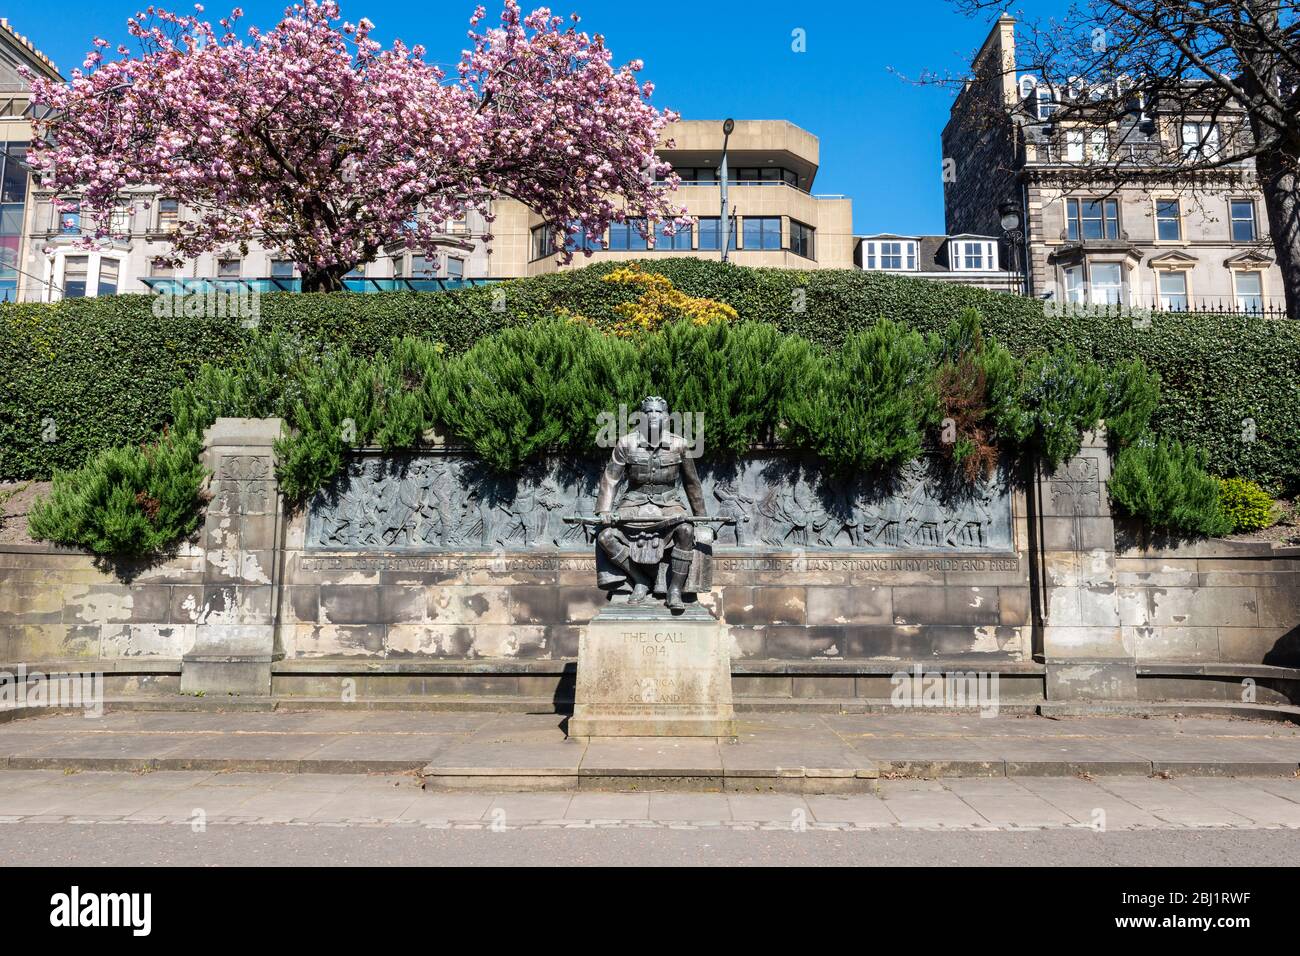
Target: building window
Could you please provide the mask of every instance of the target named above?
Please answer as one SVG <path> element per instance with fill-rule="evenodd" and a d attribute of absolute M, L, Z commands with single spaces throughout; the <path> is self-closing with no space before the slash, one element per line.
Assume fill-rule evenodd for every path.
<path fill-rule="evenodd" d="M 236 258 L 226 258 L 218 260 L 218 264 L 217 277 L 221 279 L 237 279 L 241 277 L 241 260 Z"/>
<path fill-rule="evenodd" d="M 555 254 L 556 250 L 554 231 L 549 225 L 542 225 L 531 229 L 531 261 L 545 258 Z"/>
<path fill-rule="evenodd" d="M 1114 199 L 1097 200 L 1083 199 L 1066 199 L 1067 239 L 1071 241 L 1103 239 L 1117 239 L 1119 235 L 1118 222 L 1118 201 Z"/>
<path fill-rule="evenodd" d="M 175 199 L 161 198 L 158 203 L 158 231 L 163 232 L 172 232 L 176 230 L 179 218 L 179 201 Z"/>
<path fill-rule="evenodd" d="M 615 222 L 610 225 L 608 248 L 612 250 L 625 251 L 642 251 L 648 249 L 648 242 L 645 234 L 646 226 L 644 219 L 630 219 L 626 222 L 622 223 Z"/>
<path fill-rule="evenodd" d="M 707 184 L 716 183 L 718 179 L 718 172 L 715 167 L 673 167 L 673 171 L 677 174 L 683 184 Z"/>
<path fill-rule="evenodd" d="M 1118 305 L 1124 302 L 1122 267 L 1120 263 L 1095 263 L 1090 265 L 1090 299 L 1093 304 L 1108 305 Z"/>
<path fill-rule="evenodd" d="M 788 185 L 798 186 L 798 177 L 795 172 L 776 166 L 744 167 L 729 171 L 730 182 L 740 184 L 767 183 L 776 183 L 783 182 Z"/>
<path fill-rule="evenodd" d="M 3 170 L 0 174 L 0 203 L 24 203 L 26 198 L 27 174 L 25 165 L 26 147 L 12 144 L 6 146 L 0 143 L 0 160 L 3 164 Z"/>
<path fill-rule="evenodd" d="M 1039 120 L 1047 120 L 1057 111 L 1057 105 L 1054 100 L 1051 89 L 1045 83 L 1036 87 L 1036 100 L 1037 116 Z"/>
<path fill-rule="evenodd" d="M 579 222 L 573 221 L 569 223 L 570 228 L 578 230 L 576 234 L 570 234 L 566 229 L 565 236 L 565 249 L 570 252 L 579 251 L 592 251 L 602 248 L 602 244 L 599 239 L 594 240 L 588 237 L 584 228 Z"/>
<path fill-rule="evenodd" d="M 1234 285 L 1238 310 L 1245 312 L 1262 312 L 1263 308 L 1262 281 L 1262 273 L 1257 271 L 1236 271 L 1234 275 Z"/>
<path fill-rule="evenodd" d="M 1084 131 L 1080 129 L 1068 129 L 1066 133 L 1066 161 L 1071 162 L 1082 162 L 1084 158 Z"/>
<path fill-rule="evenodd" d="M 436 278 L 437 270 L 436 257 L 421 255 L 412 255 L 410 279 L 427 280 Z M 551 252 L 555 252 L 552 247 Z"/>
<path fill-rule="evenodd" d="M 64 269 L 63 294 L 65 298 L 78 298 L 85 297 L 87 293 L 87 288 L 89 257 L 85 256 L 69 257 L 65 260 Z"/>
<path fill-rule="evenodd" d="M 109 234 L 113 237 L 128 237 L 130 233 L 130 223 L 131 207 L 130 203 L 116 203 L 111 213 L 109 225 Z"/>
<path fill-rule="evenodd" d="M 911 240 L 887 240 L 864 242 L 864 268 L 871 270 L 877 269 L 891 271 L 915 271 L 917 262 L 916 242 Z"/>
<path fill-rule="evenodd" d="M 447 261 L 447 275 L 449 279 L 459 280 L 464 278 L 465 266 L 465 262 L 462 258 L 449 257 Z"/>
<path fill-rule="evenodd" d="M 1188 307 L 1187 286 L 1187 276 L 1185 272 L 1160 270 L 1158 274 L 1158 284 L 1160 305 L 1163 310 L 1177 312 L 1186 311 Z"/>
<path fill-rule="evenodd" d="M 669 251 L 692 250 L 692 231 L 690 226 L 678 227 L 673 235 L 668 235 L 666 231 L 667 223 L 656 223 L 655 232 L 654 246 L 657 251 Z"/>
<path fill-rule="evenodd" d="M 743 222 L 743 249 L 748 250 L 778 250 L 782 249 L 781 236 L 781 217 L 761 217 L 745 216 Z"/>
<path fill-rule="evenodd" d="M 1107 131 L 1103 129 L 1096 129 L 1091 132 L 1089 146 L 1089 160 L 1094 163 L 1103 163 L 1108 159 L 1109 148 Z"/>
<path fill-rule="evenodd" d="M 283 259 L 273 259 L 271 262 L 271 278 L 284 279 L 293 278 L 295 265 L 294 260 Z"/>
<path fill-rule="evenodd" d="M 1081 304 L 1085 303 L 1085 289 L 1083 277 L 1083 270 L 1080 266 L 1066 267 L 1063 271 L 1065 298 L 1067 302 Z"/>
<path fill-rule="evenodd" d="M 1180 203 L 1178 199 L 1156 200 L 1157 239 L 1161 241 L 1181 241 L 1182 237 L 1181 224 Z"/>
<path fill-rule="evenodd" d="M 79 203 L 73 203 L 65 210 L 59 213 L 59 232 L 63 235 L 79 235 L 81 231 L 81 216 Z"/>
<path fill-rule="evenodd" d="M 957 271 L 997 271 L 996 242 L 980 240 L 953 240 L 951 244 L 952 252 L 952 268 Z"/>
<path fill-rule="evenodd" d="M 1212 159 L 1218 156 L 1220 142 L 1218 125 L 1211 122 L 1183 122 L 1181 128 L 1181 144 L 1183 156 L 1192 159 Z"/>
<path fill-rule="evenodd" d="M 100 262 L 98 283 L 96 292 L 97 296 L 115 295 L 118 291 L 119 273 L 119 261 L 111 258 L 101 258 Z"/>
<path fill-rule="evenodd" d="M 1257 235 L 1255 217 L 1255 204 L 1253 200 L 1231 200 L 1230 205 L 1231 235 L 1232 240 L 1238 242 L 1254 242 Z"/>
<path fill-rule="evenodd" d="M 790 250 L 804 258 L 815 259 L 815 228 L 791 219 L 790 226 Z"/>
<path fill-rule="evenodd" d="M 24 146 L 0 144 L 0 214 L 0 301 L 15 301 L 17 293 L 19 261 L 23 233 L 27 178 L 24 162 L 26 151 Z"/>
<path fill-rule="evenodd" d="M 699 219 L 697 225 L 699 237 L 698 250 L 715 251 L 722 249 L 721 240 L 721 217 L 704 217 Z M 730 225 L 729 248 L 736 249 L 736 221 L 734 217 L 729 217 Z"/>

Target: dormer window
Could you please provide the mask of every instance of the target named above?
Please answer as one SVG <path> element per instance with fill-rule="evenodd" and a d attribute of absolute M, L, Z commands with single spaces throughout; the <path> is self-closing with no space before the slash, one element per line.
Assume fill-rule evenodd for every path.
<path fill-rule="evenodd" d="M 1192 122 L 1182 122 L 1181 129 L 1181 143 L 1183 157 L 1193 160 L 1212 159 L 1218 157 L 1220 142 L 1218 125 L 1211 122 Z"/>
<path fill-rule="evenodd" d="M 868 240 L 863 243 L 863 254 L 864 268 L 870 270 L 899 271 L 915 271 L 917 267 L 917 243 L 913 240 Z"/>
<path fill-rule="evenodd" d="M 998 271 L 997 245 L 995 241 L 976 239 L 958 239 L 949 240 L 952 267 L 953 271 Z"/>

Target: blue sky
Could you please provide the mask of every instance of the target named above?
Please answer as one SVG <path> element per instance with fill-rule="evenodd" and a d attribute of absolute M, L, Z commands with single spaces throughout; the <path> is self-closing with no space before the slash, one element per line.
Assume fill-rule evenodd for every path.
<path fill-rule="evenodd" d="M 647 3 L 642 0 L 556 0 L 556 13 L 579 12 L 587 31 L 604 33 L 618 63 L 639 57 L 647 64 L 642 76 L 656 83 L 655 103 L 694 118 L 786 118 L 821 137 L 821 165 L 814 192 L 846 194 L 853 199 L 855 232 L 942 233 L 943 217 L 939 136 L 952 99 L 948 90 L 911 85 L 889 71 L 915 76 L 925 69 L 960 71 L 987 34 L 990 20 L 965 18 L 946 0 L 909 0 L 903 3 L 804 3 L 737 0 L 721 3 Z M 125 18 L 147 4 L 138 0 L 63 0 L 9 12 L 10 23 L 56 62 L 65 75 L 82 60 L 95 34 L 116 43 L 126 41 Z M 377 24 L 376 38 L 385 43 L 394 38 L 427 46 L 429 59 L 453 64 L 458 58 L 475 0 L 340 0 L 345 18 L 368 17 Z M 245 23 L 271 24 L 279 18 L 285 0 L 244 0 Z M 207 2 L 205 15 L 215 20 L 237 4 L 234 0 Z M 807 52 L 792 52 L 793 30 L 805 30 Z M 496 0 L 484 0 L 491 18 L 500 10 Z"/>

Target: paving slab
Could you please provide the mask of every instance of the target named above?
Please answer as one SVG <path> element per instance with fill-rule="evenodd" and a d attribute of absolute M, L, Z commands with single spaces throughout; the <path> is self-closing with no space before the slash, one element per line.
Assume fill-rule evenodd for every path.
<path fill-rule="evenodd" d="M 1224 717 L 1065 716 L 1054 718 L 1004 714 L 990 718 L 964 713 L 849 714 L 772 712 L 741 714 L 735 739 L 568 740 L 562 715 L 348 709 L 322 710 L 111 711 L 95 721 L 78 714 L 41 714 L 0 724 L 0 769 L 251 771 L 259 773 L 377 773 L 420 770 L 431 788 L 491 787 L 503 790 L 708 790 L 754 793 L 824 793 L 871 789 L 873 779 L 996 777 L 1150 774 L 1289 778 L 1300 766 L 1300 728 L 1278 722 Z M 22 778 L 5 778 L 0 793 L 24 786 Z M 1030 799 L 1024 809 L 1043 809 Z"/>
<path fill-rule="evenodd" d="M 1300 804 L 1257 786 L 1251 781 L 1208 777 L 1197 777 L 1173 781 L 1175 786 L 1187 793 L 1245 817 L 1255 823 L 1268 826 L 1300 827 Z"/>
<path fill-rule="evenodd" d="M 1168 781 L 1146 778 L 1112 777 L 1098 779 L 1098 784 L 1101 788 L 1125 800 L 1165 822 L 1186 826 L 1237 826 L 1250 824 L 1249 818 L 1187 791 L 1165 785 Z"/>
<path fill-rule="evenodd" d="M 882 781 L 880 787 L 881 799 L 903 827 L 963 828 L 990 824 L 975 810 L 955 794 L 942 790 L 922 790 L 894 787 L 895 781 Z"/>

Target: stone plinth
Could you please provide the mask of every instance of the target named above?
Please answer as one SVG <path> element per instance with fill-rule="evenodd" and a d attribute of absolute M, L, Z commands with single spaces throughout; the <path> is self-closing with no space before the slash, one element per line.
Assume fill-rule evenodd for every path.
<path fill-rule="evenodd" d="M 182 661 L 181 688 L 184 693 L 268 695 L 271 689 L 271 663 L 276 659 L 277 555 L 280 546 L 280 506 L 273 445 L 281 432 L 281 420 L 220 418 L 205 433 L 204 463 L 213 473 L 203 532 L 202 592 L 198 610 L 195 645 Z"/>
<path fill-rule="evenodd" d="M 617 603 L 605 606 L 583 630 L 580 637 L 574 714 L 569 723 L 569 736 L 668 736 L 727 737 L 735 735 L 729 652 L 725 631 L 704 607 L 691 603 L 683 614 L 674 615 L 657 602 L 640 607 Z"/>
<path fill-rule="evenodd" d="M 1136 654 L 1132 639 L 1122 628 L 1116 569 L 1116 542 L 1107 486 L 1110 475 L 1110 461 L 1104 429 L 1085 435 L 1080 452 L 1050 473 L 1041 468 L 1037 490 L 1042 602 L 1042 650 L 1046 668 L 1046 695 L 1049 700 L 1131 699 L 1137 696 Z"/>

